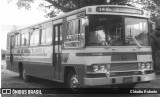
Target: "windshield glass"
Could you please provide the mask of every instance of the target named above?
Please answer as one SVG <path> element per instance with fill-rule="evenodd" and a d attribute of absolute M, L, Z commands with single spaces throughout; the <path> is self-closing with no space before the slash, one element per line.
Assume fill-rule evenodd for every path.
<path fill-rule="evenodd" d="M 89 21 L 89 35 L 88 44 L 91 46 L 105 46 L 103 45 L 112 46 L 121 46 L 122 44 L 122 20 L 120 16 L 104 16 L 97 15 L 93 16 L 90 16 Z"/>
<path fill-rule="evenodd" d="M 126 17 L 124 19 L 124 24 L 123 24 L 123 20 L 121 16 L 109 16 L 93 15 L 89 17 L 89 30 L 88 39 L 87 41 L 89 46 L 136 46 L 140 47 L 143 46 L 147 46 L 149 45 L 148 32 L 148 23 L 147 19 L 136 18 Z M 124 30 L 121 29 L 123 29 L 123 25 L 124 25 Z"/>
<path fill-rule="evenodd" d="M 149 45 L 148 34 L 148 24 L 146 19 L 130 18 L 125 18 L 125 44 L 128 45 L 138 45 L 145 46 Z"/>

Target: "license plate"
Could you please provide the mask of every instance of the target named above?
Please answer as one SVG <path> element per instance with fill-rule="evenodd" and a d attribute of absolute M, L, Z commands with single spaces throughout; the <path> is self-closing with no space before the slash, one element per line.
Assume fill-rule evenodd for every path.
<path fill-rule="evenodd" d="M 123 83 L 129 83 L 133 82 L 133 78 L 131 77 L 126 77 L 124 78 L 123 79 Z"/>

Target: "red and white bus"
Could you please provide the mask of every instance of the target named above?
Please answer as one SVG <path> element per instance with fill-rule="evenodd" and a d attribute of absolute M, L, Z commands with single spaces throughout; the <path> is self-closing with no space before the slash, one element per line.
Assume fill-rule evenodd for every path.
<path fill-rule="evenodd" d="M 150 19 L 150 12 L 140 9 L 132 7 L 125 6 L 111 5 L 98 5 L 96 6 L 90 6 L 79 9 L 65 14 L 57 17 L 52 18 L 47 21 L 40 23 L 21 29 L 8 33 L 7 50 L 7 67 L 8 69 L 19 73 L 22 78 L 26 81 L 32 76 L 55 81 L 62 82 L 66 83 L 70 89 L 76 90 L 81 87 L 95 86 L 114 85 L 122 84 L 123 85 L 129 84 L 134 86 L 136 83 L 150 81 L 155 79 L 155 74 L 153 71 L 153 67 L 152 54 L 149 37 L 151 30 L 149 19 Z"/>

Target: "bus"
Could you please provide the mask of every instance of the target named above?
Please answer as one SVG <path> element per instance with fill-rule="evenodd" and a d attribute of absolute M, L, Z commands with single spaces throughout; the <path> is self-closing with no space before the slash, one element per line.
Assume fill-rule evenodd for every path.
<path fill-rule="evenodd" d="M 89 6 L 81 8 L 76 10 L 50 19 L 46 21 L 17 30 L 9 32 L 7 35 L 7 69 L 18 73 L 21 78 L 25 81 L 29 81 L 31 76 L 49 80 L 56 81 L 64 83 L 71 89 L 75 91 L 79 89 L 84 87 L 105 86 L 113 85 L 118 86 L 130 86 L 134 87 L 138 83 L 145 82 L 149 82 L 155 79 L 155 75 L 153 66 L 151 45 L 150 40 L 150 33 L 152 29 L 150 19 L 150 12 L 140 9 L 134 7 L 115 5 L 97 5 L 93 6 Z"/>

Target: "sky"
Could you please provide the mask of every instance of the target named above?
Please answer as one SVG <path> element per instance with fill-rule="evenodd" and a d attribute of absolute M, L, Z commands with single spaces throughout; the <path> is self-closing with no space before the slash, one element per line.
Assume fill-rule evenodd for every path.
<path fill-rule="evenodd" d="M 23 8 L 22 9 L 18 9 L 17 5 L 15 3 L 16 0 L 12 0 L 12 2 L 8 3 L 6 2 L 9 0 L 0 0 L 0 15 L 1 13 L 0 18 L 0 49 L 2 49 L 6 50 L 7 33 L 12 30 L 15 29 L 15 25 L 18 28 L 23 28 L 23 27 L 35 24 L 45 20 L 46 20 L 48 19 L 44 17 L 45 13 L 44 13 L 40 10 L 37 9 L 38 3 L 34 3 L 34 4 L 31 9 L 32 10 L 27 10 Z"/>

